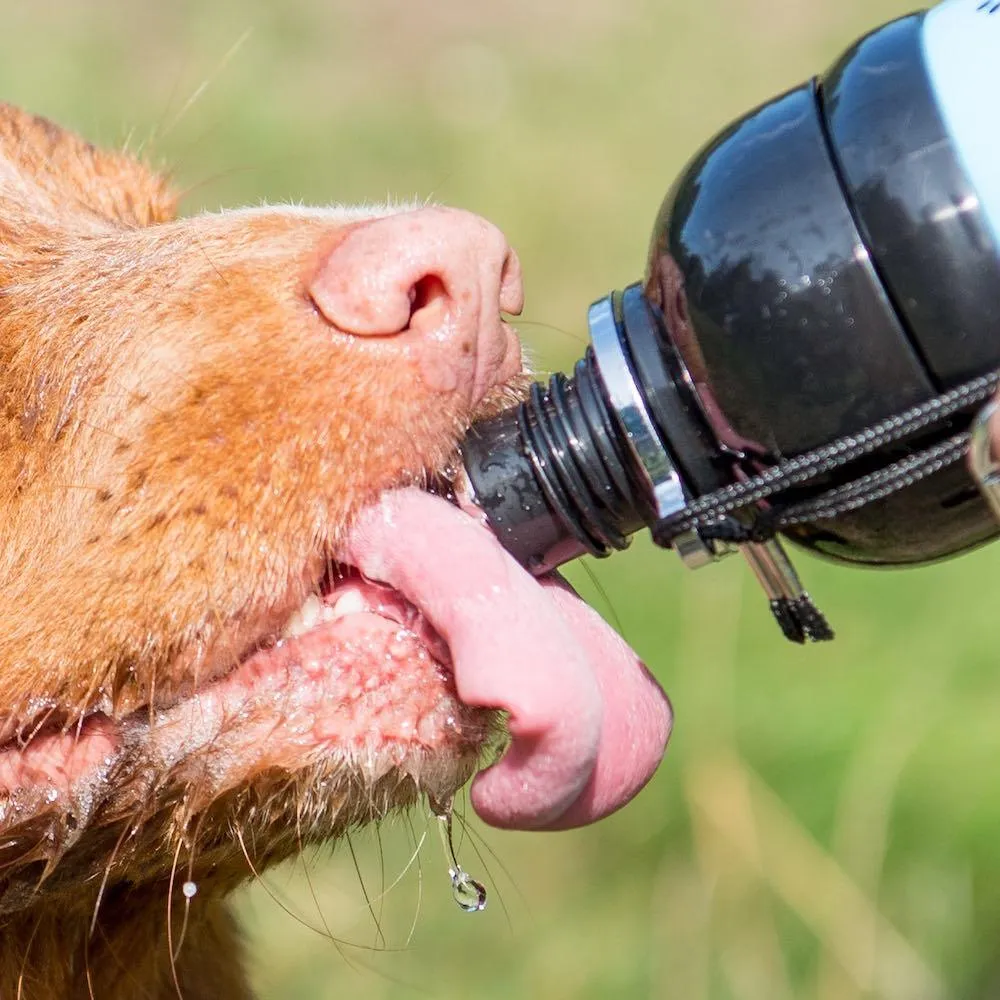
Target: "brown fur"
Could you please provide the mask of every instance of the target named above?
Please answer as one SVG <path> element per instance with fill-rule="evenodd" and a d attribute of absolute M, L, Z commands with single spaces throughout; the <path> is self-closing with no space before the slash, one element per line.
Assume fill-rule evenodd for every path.
<path fill-rule="evenodd" d="M 0 123 L 0 734 L 25 744 L 39 727 L 72 735 L 88 712 L 120 717 L 223 672 L 262 635 L 277 626 L 320 579 L 331 544 L 358 505 L 389 486 L 418 481 L 447 462 L 472 415 L 462 399 L 431 396 L 383 342 L 335 335 L 304 292 L 305 281 L 345 230 L 332 221 L 274 212 L 174 220 L 175 199 L 166 182 L 127 156 L 99 151 L 44 120 L 2 106 Z M 340 761 L 267 762 L 222 791 L 204 784 L 196 757 L 163 774 L 137 748 L 113 760 L 105 797 L 52 810 L 31 793 L 0 800 L 0 998 L 137 997 L 235 998 L 248 995 L 238 970 L 236 937 L 220 898 L 252 871 L 417 797 L 420 781 L 399 772 L 372 778 Z M 477 747 L 459 747 L 451 763 L 430 762 L 441 787 L 454 787 L 468 775 Z M 186 906 L 176 886 L 196 876 L 200 891 L 179 944 Z"/>

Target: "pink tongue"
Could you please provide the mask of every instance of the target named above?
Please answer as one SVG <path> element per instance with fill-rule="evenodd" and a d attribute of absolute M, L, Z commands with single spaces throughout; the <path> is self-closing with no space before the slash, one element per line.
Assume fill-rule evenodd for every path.
<path fill-rule="evenodd" d="M 443 500 L 415 489 L 392 492 L 360 514 L 345 545 L 345 557 L 368 577 L 394 586 L 418 607 L 450 646 L 459 696 L 468 704 L 507 710 L 512 744 L 501 761 L 478 776 L 471 791 L 474 808 L 488 822 L 502 827 L 555 829 L 585 824 L 605 816 L 631 799 L 652 775 L 664 752 L 671 725 L 670 703 L 632 650 L 589 608 L 556 579 L 535 580 L 512 559 L 482 525 Z"/>

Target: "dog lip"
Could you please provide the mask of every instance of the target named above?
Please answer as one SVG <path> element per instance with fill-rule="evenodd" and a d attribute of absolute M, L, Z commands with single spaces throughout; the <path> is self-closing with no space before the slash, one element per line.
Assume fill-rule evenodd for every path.
<path fill-rule="evenodd" d="M 433 768 L 434 773 L 469 776 L 473 762 L 494 734 L 493 714 L 460 704 L 451 671 L 436 652 L 421 615 L 410 616 L 409 625 L 398 624 L 399 611 L 386 607 L 391 595 L 384 594 L 382 603 L 320 622 L 300 635 L 255 651 L 233 669 L 175 697 L 168 707 L 144 705 L 118 718 L 93 710 L 69 726 L 40 728 L 21 745 L 15 737 L 0 747 L 0 805 L 5 794 L 38 799 L 39 808 L 114 795 L 114 788 L 101 788 L 116 758 L 155 762 L 160 773 L 203 751 L 213 756 L 213 783 L 222 783 L 217 792 L 260 769 L 276 766 L 294 770 L 340 752 L 347 766 L 358 759 L 379 773 L 390 766 L 419 771 L 419 760 L 444 753 L 453 763 Z"/>
<path fill-rule="evenodd" d="M 123 723 L 140 713 L 166 712 L 212 685 L 226 679 L 254 656 L 273 649 L 291 637 L 283 634 L 309 597 L 318 598 L 325 610 L 351 593 L 365 592 L 364 605 L 358 611 L 377 614 L 415 633 L 435 658 L 445 666 L 450 666 L 450 653 L 444 640 L 433 630 L 420 610 L 395 589 L 386 584 L 366 580 L 357 568 L 345 561 L 328 557 L 323 575 L 296 587 L 294 593 L 307 595 L 297 598 L 290 594 L 274 604 L 259 627 L 248 628 L 252 638 L 241 646 L 236 654 L 209 651 L 196 670 L 179 670 L 176 663 L 163 671 L 163 675 L 181 674 L 181 679 L 175 684 L 160 683 L 151 697 L 124 702 L 104 692 L 92 700 L 82 709 L 53 697 L 34 697 L 15 712 L 0 717 L 0 752 L 23 749 L 30 741 L 44 734 L 70 731 L 81 726 L 93 715 L 100 713 Z M 321 624 L 344 616 L 348 608 L 335 615 L 324 613 Z M 227 649 L 224 634 L 220 646 Z"/>
<path fill-rule="evenodd" d="M 244 683 L 248 674 L 265 667 L 269 658 L 283 664 L 295 661 L 297 648 L 309 648 L 314 659 L 321 659 L 324 636 L 330 662 L 368 653 L 358 636 L 386 636 L 387 654 L 398 660 L 426 658 L 429 681 L 436 673 L 439 691 L 453 690 L 448 646 L 414 604 L 389 585 L 366 580 L 356 568 L 342 562 L 328 562 L 325 574 L 293 611 L 283 615 L 281 629 L 268 628 L 223 670 L 212 669 L 211 659 L 197 681 L 190 677 L 153 699 L 115 712 L 109 704 L 92 704 L 84 713 L 71 713 L 53 699 L 38 699 L 17 717 L 0 723 L 0 795 L 30 791 L 32 786 L 55 790 L 60 797 L 75 795 L 74 789 L 85 786 L 108 765 L 109 748 L 146 739 L 141 731 L 161 728 L 172 716 L 188 714 L 201 699 L 210 702 L 224 689 Z M 317 619 L 293 635 L 284 634 L 308 602 L 318 602 L 320 608 Z M 95 731 L 105 740 L 99 752 L 91 752 L 88 741 Z M 477 727 L 485 737 L 490 726 L 478 725 L 466 728 L 475 743 Z M 336 725 L 325 725 L 323 739 L 335 741 Z M 353 638 L 346 646 L 341 640 L 345 633 Z M 407 710 L 404 704 L 397 707 L 397 715 Z M 469 709 L 470 718 L 483 710 Z M 416 702 L 420 692 L 410 689 Z M 460 710 L 450 711 L 450 717 L 460 715 Z"/>

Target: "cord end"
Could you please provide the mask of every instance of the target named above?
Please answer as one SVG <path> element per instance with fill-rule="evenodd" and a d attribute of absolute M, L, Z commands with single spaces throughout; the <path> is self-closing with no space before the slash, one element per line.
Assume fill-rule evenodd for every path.
<path fill-rule="evenodd" d="M 796 598 L 779 597 L 770 601 L 770 607 L 773 615 L 786 638 L 799 644 L 833 640 L 835 634 L 824 615 L 808 594 L 804 593 Z"/>

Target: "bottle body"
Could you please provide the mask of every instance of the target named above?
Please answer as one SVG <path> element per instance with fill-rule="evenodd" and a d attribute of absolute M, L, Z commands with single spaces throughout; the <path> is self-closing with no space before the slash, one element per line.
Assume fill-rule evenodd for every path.
<path fill-rule="evenodd" d="M 979 373 L 1000 367 L 1000 258 L 993 219 L 969 173 L 938 96 L 939 84 L 928 64 L 929 38 L 956 27 L 933 11 L 888 24 L 852 47 L 825 76 L 777 98 L 732 125 L 698 154 L 667 196 L 656 223 L 644 288 L 683 364 L 705 419 L 737 477 L 843 437 L 934 396 Z M 842 561 L 891 565 L 924 562 L 967 549 L 997 536 L 997 526 L 964 468 L 953 465 L 896 494 L 825 522 L 798 525 L 785 533 L 795 541 Z M 980 17 L 1000 41 L 1000 20 L 971 0 L 956 0 L 944 6 L 978 29 Z M 906 454 L 898 445 L 871 458 L 873 468 Z"/>

